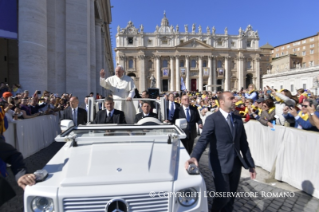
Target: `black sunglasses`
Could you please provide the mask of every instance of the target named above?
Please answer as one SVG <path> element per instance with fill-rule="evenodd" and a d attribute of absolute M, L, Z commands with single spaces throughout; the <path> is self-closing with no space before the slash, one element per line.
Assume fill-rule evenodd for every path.
<path fill-rule="evenodd" d="M 307 108 L 309 106 L 307 105 L 303 105 L 301 106 Z"/>

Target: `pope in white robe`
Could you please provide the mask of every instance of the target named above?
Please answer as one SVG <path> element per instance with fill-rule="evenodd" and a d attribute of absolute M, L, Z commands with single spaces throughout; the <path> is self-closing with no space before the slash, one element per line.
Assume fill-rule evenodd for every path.
<path fill-rule="evenodd" d="M 135 94 L 135 88 L 136 88 L 133 80 L 131 77 L 124 75 L 124 68 L 121 66 L 117 66 L 115 70 L 115 75 L 111 76 L 106 79 L 105 78 L 105 73 L 103 69 L 101 70 L 100 75 L 100 85 L 106 89 L 111 90 L 113 95 L 114 103 L 114 108 L 123 111 L 125 115 L 126 121 L 129 124 L 133 124 L 136 113 L 135 107 L 131 101 Z M 116 100 L 117 99 L 127 99 L 123 101 Z"/>

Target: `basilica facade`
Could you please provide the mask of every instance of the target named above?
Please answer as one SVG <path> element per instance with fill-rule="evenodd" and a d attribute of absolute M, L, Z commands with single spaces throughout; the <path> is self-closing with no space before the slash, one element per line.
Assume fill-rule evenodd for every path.
<path fill-rule="evenodd" d="M 261 88 L 261 76 L 267 69 L 270 64 L 269 60 L 271 53 L 271 49 L 259 47 L 259 37 L 258 32 L 253 30 L 249 24 L 246 29 L 239 29 L 238 35 L 230 35 L 226 26 L 223 34 L 217 34 L 215 27 L 204 29 L 200 26 L 193 24 L 189 28 L 187 24 L 182 27 L 184 32 L 182 32 L 179 26 L 174 27 L 170 25 L 165 13 L 160 26 L 155 26 L 155 32 L 151 33 L 145 32 L 142 24 L 138 29 L 134 25 L 130 20 L 125 28 L 117 27 L 116 42 L 116 63 L 123 66 L 127 75 L 132 77 L 135 81 L 136 86 L 140 92 L 154 86 L 158 88 L 162 91 L 178 91 L 187 89 L 192 91 L 213 90 L 239 90 L 251 83 L 255 84 L 257 89 Z"/>

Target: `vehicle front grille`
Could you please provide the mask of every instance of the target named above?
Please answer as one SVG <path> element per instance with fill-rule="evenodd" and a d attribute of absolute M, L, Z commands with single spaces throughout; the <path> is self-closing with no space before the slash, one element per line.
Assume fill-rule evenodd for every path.
<path fill-rule="evenodd" d="M 154 197 L 152 197 L 148 194 L 138 194 L 134 195 L 130 195 L 110 196 L 85 197 L 69 198 L 63 198 L 63 206 L 64 212 L 105 212 L 105 209 L 108 202 L 113 199 L 122 199 L 127 203 L 129 208 L 129 212 L 167 212 L 168 210 L 169 201 L 168 197 L 160 197 L 157 195 Z"/>

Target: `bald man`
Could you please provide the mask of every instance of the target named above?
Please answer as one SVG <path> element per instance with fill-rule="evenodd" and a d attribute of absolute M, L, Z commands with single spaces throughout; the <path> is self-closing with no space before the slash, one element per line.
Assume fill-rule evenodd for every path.
<path fill-rule="evenodd" d="M 70 98 L 70 107 L 69 107 L 65 110 L 64 111 L 62 118 L 63 119 L 68 119 L 73 120 L 75 126 L 77 126 L 81 124 L 84 125 L 87 123 L 87 114 L 86 110 L 78 107 L 79 103 L 79 101 L 78 97 L 74 96 Z"/>

